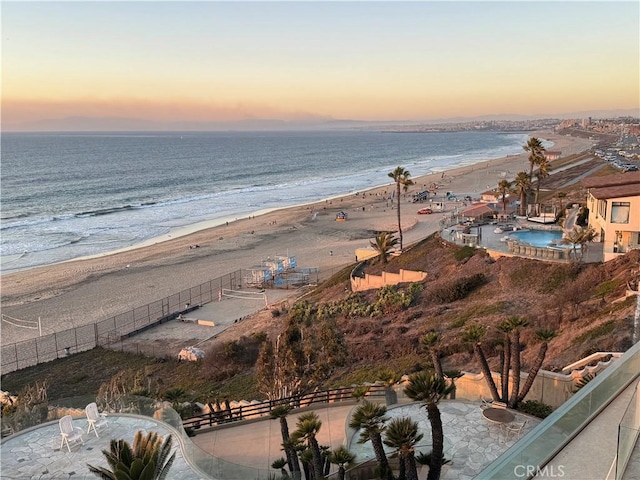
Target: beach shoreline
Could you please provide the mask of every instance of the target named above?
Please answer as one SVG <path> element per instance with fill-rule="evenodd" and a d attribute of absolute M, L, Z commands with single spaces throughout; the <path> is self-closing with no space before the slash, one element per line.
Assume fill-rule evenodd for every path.
<path fill-rule="evenodd" d="M 296 256 L 298 266 L 319 267 L 323 278 L 355 261 L 355 248 L 368 248 L 376 231 L 397 230 L 397 213 L 389 197 L 396 186 L 390 183 L 353 194 L 348 194 L 316 202 L 276 209 L 231 221 L 202 222 L 173 230 L 165 235 L 116 251 L 2 274 L 2 312 L 18 319 L 31 320 L 42 318 L 43 334 L 95 322 L 146 304 L 230 272 L 256 265 L 269 256 L 284 254 Z M 435 183 L 439 186 L 437 202 L 447 190 L 458 195 L 458 202 L 447 202 L 449 211 L 461 204 L 463 195 L 478 197 L 481 192 L 493 187 L 504 177 L 513 178 L 517 172 L 528 169 L 527 153 L 516 154 L 413 178 L 415 185 L 402 197 L 401 210 L 405 245 L 415 243 L 437 230 L 442 214 L 416 215 L 421 205 L 411 203 L 412 195 Z M 553 150 L 559 150 L 565 156 L 587 150 L 594 142 L 578 138 L 561 136 L 549 131 L 530 134 L 554 142 Z M 31 332 L 2 325 L 2 345 L 33 337 Z M 349 213 L 347 222 L 335 222 L 335 214 L 341 211 Z"/>

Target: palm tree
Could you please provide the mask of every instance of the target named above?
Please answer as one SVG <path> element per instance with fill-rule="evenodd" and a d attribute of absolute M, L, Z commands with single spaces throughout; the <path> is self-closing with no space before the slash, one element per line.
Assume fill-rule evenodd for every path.
<path fill-rule="evenodd" d="M 287 460 L 284 458 L 280 458 L 271 463 L 271 468 L 278 470 L 278 468 L 281 472 L 281 480 L 290 478 L 288 473 L 284 467 L 287 465 Z"/>
<path fill-rule="evenodd" d="M 481 370 L 486 381 L 494 401 L 500 401 L 500 397 L 484 352 L 482 348 L 482 339 L 486 332 L 486 328 L 481 325 L 469 325 L 463 335 L 463 341 L 472 343 L 475 357 L 480 365 Z"/>
<path fill-rule="evenodd" d="M 536 187 L 535 202 L 536 206 L 539 202 L 539 192 L 541 185 L 542 180 L 549 176 L 550 165 L 545 155 L 543 155 L 540 159 L 537 164 L 539 169 L 536 172 L 536 176 L 537 182 Z"/>
<path fill-rule="evenodd" d="M 444 459 L 444 436 L 442 422 L 438 404 L 440 401 L 455 390 L 455 385 L 449 382 L 433 373 L 424 372 L 420 372 L 410 377 L 408 385 L 404 389 L 405 394 L 413 400 L 422 402 L 426 409 L 431 427 L 432 435 L 432 446 L 431 461 L 427 480 L 439 480 Z"/>
<path fill-rule="evenodd" d="M 442 378 L 444 377 L 442 366 L 440 359 L 439 352 L 437 348 L 437 343 L 439 339 L 439 333 L 432 331 L 424 335 L 420 339 L 420 343 L 424 350 L 428 353 L 430 357 L 435 371 L 438 376 Z"/>
<path fill-rule="evenodd" d="M 561 215 L 564 209 L 563 200 L 563 199 L 567 197 L 567 193 L 565 192 L 559 192 L 557 193 L 557 197 L 559 200 L 560 211 Z"/>
<path fill-rule="evenodd" d="M 292 408 L 290 405 L 280 405 L 273 408 L 270 413 L 271 419 L 279 419 L 281 430 L 281 434 L 283 442 L 283 448 L 285 452 L 288 466 L 291 473 L 295 476 L 295 472 L 300 472 L 300 468 L 297 455 L 295 449 L 290 441 L 289 429 L 288 427 L 287 416 Z"/>
<path fill-rule="evenodd" d="M 329 461 L 334 464 L 338 465 L 338 480 L 344 480 L 346 471 L 345 467 L 353 462 L 356 456 L 350 452 L 345 446 L 341 446 L 336 449 L 332 450 L 329 455 Z"/>
<path fill-rule="evenodd" d="M 383 447 L 382 434 L 386 428 L 385 423 L 389 418 L 385 416 L 387 411 L 386 406 L 378 404 L 365 400 L 354 412 L 350 421 L 349 426 L 354 429 L 361 430 L 359 443 L 371 442 L 379 468 L 379 477 L 386 480 L 393 480 L 392 473 Z"/>
<path fill-rule="evenodd" d="M 503 209 L 503 213 L 507 214 L 506 213 L 506 208 L 507 198 L 510 193 L 512 193 L 512 183 L 505 179 L 502 179 L 498 184 L 496 197 L 500 198 L 502 203 Z"/>
<path fill-rule="evenodd" d="M 406 192 L 409 186 L 415 184 L 410 178 L 410 172 L 400 166 L 399 166 L 387 175 L 393 179 L 397 187 L 396 195 L 397 193 L 397 212 L 398 228 L 400 248 L 401 252 L 403 249 L 403 236 L 401 224 L 401 215 L 400 211 L 401 197 L 401 187 Z"/>
<path fill-rule="evenodd" d="M 516 192 L 519 196 L 519 200 L 520 202 L 518 214 L 522 216 L 526 215 L 527 199 L 527 194 L 531 187 L 531 181 L 527 173 L 523 171 L 518 173 L 515 178 L 513 182 L 514 187 Z"/>
<path fill-rule="evenodd" d="M 172 438 L 170 434 L 164 441 L 156 432 L 150 432 L 144 437 L 142 431 L 137 431 L 134 438 L 133 448 L 125 440 L 110 440 L 110 451 L 104 450 L 102 452 L 111 470 L 103 467 L 88 466 L 91 473 L 104 480 L 119 480 L 123 478 L 134 480 L 164 480 L 175 458 L 175 451 L 171 456 Z"/>
<path fill-rule="evenodd" d="M 312 456 L 312 462 L 314 475 L 313 479 L 321 479 L 323 476 L 323 461 L 319 445 L 316 438 L 322 424 L 318 416 L 315 412 L 307 412 L 299 415 L 297 423 L 297 428 L 292 437 L 305 441 L 310 449 Z"/>
<path fill-rule="evenodd" d="M 530 153 L 528 158 L 530 165 L 529 178 L 531 182 L 533 178 L 533 172 L 534 166 L 539 163 L 541 157 L 543 157 L 546 150 L 542 144 L 541 140 L 535 137 L 531 137 L 523 148 L 526 152 Z"/>
<path fill-rule="evenodd" d="M 381 263 L 387 263 L 391 250 L 395 248 L 399 240 L 393 236 L 393 233 L 385 232 L 381 232 L 375 237 L 375 241 L 370 241 L 370 245 L 379 253 Z"/>
<path fill-rule="evenodd" d="M 423 434 L 418 433 L 418 423 L 408 418 L 395 418 L 389 424 L 385 432 L 385 444 L 395 449 L 398 453 L 400 461 L 404 466 L 405 480 L 418 480 L 417 469 L 415 457 L 415 445 L 423 438 Z"/>
<path fill-rule="evenodd" d="M 526 396 L 530 389 L 544 360 L 548 347 L 548 342 L 558 335 L 555 331 L 547 329 L 541 329 L 536 332 L 536 338 L 542 342 L 540 348 L 531 368 L 529 371 L 526 381 L 521 391 L 518 395 L 517 400 L 518 403 L 522 401 Z"/>
<path fill-rule="evenodd" d="M 574 253 L 574 257 L 577 257 L 576 246 L 580 245 L 580 258 L 582 258 L 584 254 L 585 245 L 590 242 L 595 238 L 595 230 L 591 227 L 583 228 L 579 226 L 575 226 L 571 232 L 565 233 L 561 243 L 566 244 L 572 244 L 572 250 Z"/>

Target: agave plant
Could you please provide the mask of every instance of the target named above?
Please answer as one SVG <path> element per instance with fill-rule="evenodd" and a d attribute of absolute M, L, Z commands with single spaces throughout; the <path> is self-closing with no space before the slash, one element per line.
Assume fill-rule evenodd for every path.
<path fill-rule="evenodd" d="M 133 448 L 125 440 L 110 440 L 110 451 L 102 450 L 110 469 L 88 465 L 90 472 L 104 480 L 164 480 L 175 458 L 175 451 L 171 456 L 172 438 L 170 434 L 164 441 L 156 432 L 150 432 L 145 436 L 139 431 L 135 433 Z"/>

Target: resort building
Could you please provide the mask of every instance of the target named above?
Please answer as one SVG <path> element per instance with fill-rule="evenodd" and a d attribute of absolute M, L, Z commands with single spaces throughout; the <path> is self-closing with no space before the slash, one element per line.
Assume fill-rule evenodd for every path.
<path fill-rule="evenodd" d="M 594 229 L 596 234 L 595 241 L 603 244 L 603 260 L 608 261 L 633 249 L 640 248 L 640 172 L 627 172 L 627 173 L 598 177 L 593 177 L 582 180 L 582 184 L 587 188 L 587 207 L 589 211 L 588 225 Z"/>

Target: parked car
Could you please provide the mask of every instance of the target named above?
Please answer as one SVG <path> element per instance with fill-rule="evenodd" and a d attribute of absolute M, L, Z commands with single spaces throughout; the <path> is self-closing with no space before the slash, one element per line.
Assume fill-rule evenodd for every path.
<path fill-rule="evenodd" d="M 433 212 L 431 208 L 423 208 L 417 211 L 418 214 L 432 214 Z"/>

